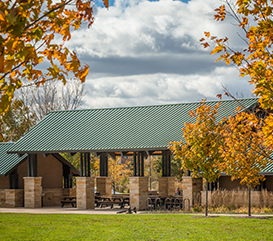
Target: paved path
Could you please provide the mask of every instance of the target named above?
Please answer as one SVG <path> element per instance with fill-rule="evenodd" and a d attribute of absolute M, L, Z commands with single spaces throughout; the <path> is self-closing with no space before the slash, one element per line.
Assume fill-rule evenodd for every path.
<path fill-rule="evenodd" d="M 109 215 L 113 215 L 122 210 L 127 210 L 125 209 L 118 209 L 112 208 L 114 209 L 106 208 L 99 208 L 87 210 L 83 210 L 75 208 L 69 208 L 53 207 L 33 208 L 29 208 L 19 207 L 17 208 L 0 208 L 0 213 L 23 213 L 44 214 L 92 214 Z M 208 215 L 212 217 L 217 216 L 232 216 L 243 217 L 247 217 L 247 214 L 210 214 Z M 252 214 L 253 217 L 273 217 L 273 214 Z M 202 213 L 184 213 L 187 215 L 200 216 L 204 216 L 204 214 Z M 148 212 L 143 211 L 139 211 L 136 213 L 140 214 L 144 214 Z M 160 214 L 159 212 L 152 212 L 152 214 Z M 183 213 L 177 213 L 178 215 L 182 214 L 183 216 Z M 167 213 L 163 213 L 161 214 L 166 214 Z M 126 213 L 121 213 L 124 214 Z"/>
<path fill-rule="evenodd" d="M 69 208 L 53 207 L 33 208 L 29 208 L 20 207 L 16 208 L 0 208 L 0 213 L 27 213 L 46 214 L 96 214 L 109 215 L 118 214 L 116 213 L 122 210 L 128 210 L 126 209 L 118 209 L 112 208 L 114 209 L 106 208 L 100 208 L 85 210 L 74 208 Z M 141 211 L 137 213 L 143 213 L 143 211 Z"/>

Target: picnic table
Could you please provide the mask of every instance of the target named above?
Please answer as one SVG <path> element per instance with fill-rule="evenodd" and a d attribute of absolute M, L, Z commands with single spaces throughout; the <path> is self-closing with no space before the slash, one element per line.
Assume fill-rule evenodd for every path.
<path fill-rule="evenodd" d="M 99 195 L 95 196 L 95 202 L 97 207 L 101 208 L 104 206 L 110 206 L 112 210 L 112 208 L 115 206 L 113 205 L 118 205 L 121 207 L 119 208 L 124 208 L 125 205 L 129 205 L 129 201 L 130 201 L 129 195 L 119 194 L 115 194 L 113 195 L 109 195 L 111 196 L 105 195 Z"/>
<path fill-rule="evenodd" d="M 62 203 L 61 207 L 64 207 L 65 204 L 71 204 L 72 207 L 76 207 L 77 206 L 76 201 L 76 197 L 74 196 L 63 196 L 63 200 L 61 200 L 61 205 Z"/>

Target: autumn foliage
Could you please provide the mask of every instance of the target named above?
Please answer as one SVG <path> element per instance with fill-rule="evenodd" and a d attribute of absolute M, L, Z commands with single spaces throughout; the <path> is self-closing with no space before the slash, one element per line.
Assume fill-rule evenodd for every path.
<path fill-rule="evenodd" d="M 256 187 L 265 177 L 259 174 L 271 160 L 270 156 L 271 152 L 270 150 L 266 149 L 261 128 L 261 121 L 255 112 L 249 112 L 245 110 L 243 111 L 239 106 L 238 111 L 234 116 L 231 116 L 227 119 L 222 120 L 221 125 L 221 134 L 224 144 L 220 150 L 223 161 L 221 165 L 221 171 L 226 173 L 231 176 L 231 180 L 239 179 L 241 184 L 250 187 Z"/>
<path fill-rule="evenodd" d="M 195 111 L 191 111 L 189 114 L 193 119 L 192 123 L 185 123 L 185 127 L 182 129 L 183 133 L 183 140 L 176 142 L 170 142 L 170 148 L 176 157 L 181 159 L 183 169 L 191 170 L 193 177 L 203 177 L 209 182 L 215 182 L 222 172 L 231 176 L 232 180 L 239 179 L 242 185 L 246 185 L 250 187 L 254 187 L 259 184 L 262 179 L 263 181 L 263 176 L 259 174 L 271 160 L 271 151 L 266 148 L 262 128 L 262 119 L 258 117 L 254 109 L 253 111 L 245 110 L 239 107 L 234 115 L 217 122 L 216 120 L 220 102 L 213 107 L 202 102 Z"/>
<path fill-rule="evenodd" d="M 216 122 L 217 110 L 220 104 L 218 104 L 212 108 L 209 106 L 202 103 L 196 110 L 189 113 L 190 116 L 196 120 L 191 123 L 185 123 L 185 127 L 182 129 L 184 141 L 183 140 L 176 142 L 170 142 L 170 148 L 174 154 L 176 158 L 181 159 L 182 165 L 182 169 L 192 171 L 192 175 L 195 177 L 200 176 L 204 178 L 209 182 L 215 182 L 220 175 L 220 164 L 222 161 L 220 151 L 221 139 L 219 133 L 219 126 Z"/>
<path fill-rule="evenodd" d="M 89 27 L 93 22 L 93 1 L 89 0 L 62 0 L 58 1 L 46 0 L 6 0 L 0 2 L 0 98 L 0 114 L 7 110 L 16 89 L 20 88 L 25 80 L 38 85 L 52 79 L 59 80 L 65 83 L 69 73 L 84 82 L 88 73 L 89 67 L 81 64 L 75 52 L 68 49 L 65 44 L 71 37 L 71 30 L 76 30 L 86 21 Z M 104 0 L 105 6 L 108 7 L 108 0 Z M 43 66 L 40 65 L 44 62 Z"/>

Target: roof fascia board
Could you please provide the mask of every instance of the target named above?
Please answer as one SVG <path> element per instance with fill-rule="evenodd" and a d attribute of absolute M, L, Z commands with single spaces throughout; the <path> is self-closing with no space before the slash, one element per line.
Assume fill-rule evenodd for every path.
<path fill-rule="evenodd" d="M 51 155 L 49 154 L 67 153 L 82 153 L 91 152 L 96 154 L 96 153 L 100 154 L 99 153 L 120 152 L 132 152 L 147 151 L 151 152 L 156 151 L 167 151 L 169 150 L 168 147 L 157 147 L 155 148 L 149 148 L 131 149 L 116 149 L 98 150 L 64 150 L 56 151 L 58 150 L 52 151 L 32 151 L 20 152 L 7 151 L 7 153 L 12 154 L 16 153 L 24 155 L 25 154 L 40 154 L 42 153 L 47 154 Z"/>

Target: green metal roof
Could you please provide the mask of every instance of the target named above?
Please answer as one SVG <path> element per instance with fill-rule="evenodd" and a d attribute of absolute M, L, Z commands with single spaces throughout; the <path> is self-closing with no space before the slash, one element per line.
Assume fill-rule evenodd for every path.
<path fill-rule="evenodd" d="M 10 147 L 14 145 L 14 143 L 0 143 L 0 177 L 6 176 L 17 167 L 25 161 L 26 161 L 27 157 L 27 154 L 22 155 L 24 156 L 19 157 L 18 154 L 8 154 L 7 151 Z M 59 161 L 64 164 L 69 166 L 71 168 L 73 175 L 79 175 L 80 173 L 76 168 L 63 157 L 57 153 L 56 153 L 52 155 Z"/>
<path fill-rule="evenodd" d="M 20 157 L 16 154 L 7 154 L 7 150 L 15 143 L 0 143 L 0 176 L 6 176 L 15 168 L 27 159 L 27 154 L 24 155 Z"/>
<path fill-rule="evenodd" d="M 181 128 L 184 128 L 184 123 L 194 121 L 188 114 L 189 111 L 196 109 L 200 102 L 194 103 L 171 104 L 163 105 L 115 108 L 79 110 L 61 111 L 55 111 L 51 112 L 27 133 L 7 151 L 11 153 L 34 153 L 85 152 L 89 151 L 98 152 L 102 152 L 138 150 L 163 150 L 167 149 L 169 141 L 174 140 L 180 140 L 182 136 Z M 219 109 L 218 116 L 219 121 L 225 116 L 234 115 L 235 110 L 238 106 L 237 102 L 233 100 L 223 100 Z M 240 99 L 241 103 L 246 107 L 250 107 L 256 103 L 257 99 L 252 98 L 250 99 Z M 213 107 L 219 101 L 209 101 L 205 103 Z"/>
<path fill-rule="evenodd" d="M 268 174 L 273 174 L 273 163 L 269 163 L 268 161 L 266 168 L 264 168 L 261 172 L 261 174 L 265 174 L 263 175 Z"/>

